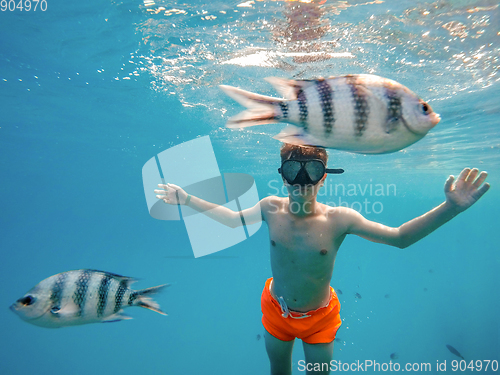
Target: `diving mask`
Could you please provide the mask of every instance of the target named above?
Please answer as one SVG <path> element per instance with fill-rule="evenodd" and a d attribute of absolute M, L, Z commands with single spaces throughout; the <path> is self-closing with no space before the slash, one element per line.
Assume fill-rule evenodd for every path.
<path fill-rule="evenodd" d="M 344 173 L 344 169 L 327 169 L 323 161 L 319 159 L 311 159 L 303 161 L 293 159 L 289 159 L 284 161 L 278 171 L 290 185 L 298 185 L 302 186 L 309 185 L 316 185 L 321 180 L 325 173 L 338 174 Z"/>

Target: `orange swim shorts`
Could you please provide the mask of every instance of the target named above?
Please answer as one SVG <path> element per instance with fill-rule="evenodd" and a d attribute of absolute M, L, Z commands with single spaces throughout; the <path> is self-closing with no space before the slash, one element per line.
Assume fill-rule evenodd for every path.
<path fill-rule="evenodd" d="M 339 315 L 340 305 L 338 298 L 333 288 L 331 288 L 331 298 L 328 305 L 305 313 L 290 311 L 286 318 L 279 302 L 270 294 L 270 285 L 273 278 L 269 278 L 266 282 L 261 299 L 261 307 L 263 315 L 262 320 L 265 329 L 273 336 L 283 341 L 289 341 L 298 338 L 309 344 L 328 343 L 335 339 L 336 333 L 342 323 Z"/>

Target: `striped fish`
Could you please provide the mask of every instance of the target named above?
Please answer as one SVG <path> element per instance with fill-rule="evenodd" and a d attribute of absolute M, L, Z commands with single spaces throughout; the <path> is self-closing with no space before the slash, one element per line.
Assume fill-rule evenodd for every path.
<path fill-rule="evenodd" d="M 137 306 L 149 309 L 164 315 L 157 303 L 148 296 L 157 292 L 168 284 L 136 291 L 128 288 L 135 280 L 131 278 L 111 273 L 87 269 L 82 269 L 56 274 L 40 282 L 10 307 L 20 318 L 32 324 L 49 328 L 54 328 L 100 322 L 112 322 L 132 318 L 122 314 L 124 307 Z"/>
<path fill-rule="evenodd" d="M 439 115 L 434 112 L 430 106 L 406 87 L 392 80 L 374 75 L 365 74 L 297 81 L 277 78 L 266 78 L 285 99 L 259 95 L 230 86 L 220 86 L 223 91 L 248 109 L 229 119 L 227 124 L 228 128 L 240 128 L 250 126 L 281 122 L 293 124 L 287 127 L 274 138 L 287 143 L 324 147 L 358 153 L 377 154 L 394 152 L 402 149 L 420 140 L 440 121 Z"/>

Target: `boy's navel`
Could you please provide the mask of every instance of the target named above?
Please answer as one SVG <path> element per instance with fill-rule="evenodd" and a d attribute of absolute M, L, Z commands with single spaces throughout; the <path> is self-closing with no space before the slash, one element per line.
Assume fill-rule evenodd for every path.
<path fill-rule="evenodd" d="M 276 246 L 276 244 L 274 240 L 271 240 L 271 244 L 272 246 Z"/>
<path fill-rule="evenodd" d="M 327 250 L 326 249 L 322 249 L 320 252 L 321 255 L 326 255 L 327 254 Z"/>

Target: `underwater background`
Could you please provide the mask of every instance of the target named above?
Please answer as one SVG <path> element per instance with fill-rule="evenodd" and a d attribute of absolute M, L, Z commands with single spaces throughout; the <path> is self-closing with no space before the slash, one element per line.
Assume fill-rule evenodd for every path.
<path fill-rule="evenodd" d="M 249 239 L 217 254 L 194 258 L 183 222 L 154 220 L 149 214 L 143 190 L 141 167 L 159 152 L 201 136 L 210 136 L 221 173 L 248 173 L 255 178 L 260 198 L 275 193 L 280 143 L 272 138 L 284 124 L 253 127 L 240 131 L 225 128 L 226 119 L 244 109 L 221 92 L 217 85 L 227 84 L 270 96 L 279 96 L 263 78 L 270 76 L 305 79 L 355 73 L 377 74 L 403 83 L 427 101 L 443 119 L 424 139 L 398 153 L 368 156 L 330 150 L 329 166 L 345 168 L 346 174 L 328 177 L 328 183 L 358 186 L 351 194 L 322 194 L 320 202 L 371 202 L 359 207 L 365 217 L 395 227 L 433 208 L 444 200 L 443 184 L 450 174 L 457 176 L 465 166 L 488 171 L 491 189 L 478 203 L 423 240 L 403 250 L 348 236 L 338 254 L 331 285 L 340 291 L 342 325 L 335 344 L 333 359 L 344 362 L 366 361 L 409 363 L 448 363 L 447 372 L 473 373 L 477 370 L 452 371 L 451 362 L 460 359 L 445 347 L 454 346 L 467 361 L 500 360 L 500 236 L 498 215 L 500 200 L 500 87 L 500 9 L 498 1 L 481 0 L 395 1 L 175 1 L 45 1 L 45 11 L 7 8 L 0 12 L 0 328 L 0 374 L 266 374 L 270 372 L 261 326 L 260 297 L 265 280 L 271 276 L 268 235 L 265 225 Z M 7 308 L 41 280 L 56 273 L 81 268 L 97 269 L 139 278 L 136 289 L 167 283 L 173 284 L 156 297 L 167 317 L 139 308 L 126 310 L 135 320 L 48 330 L 25 323 Z M 294 374 L 299 374 L 298 361 L 304 358 L 299 340 L 294 347 Z M 379 185 L 393 188 L 374 194 Z"/>

